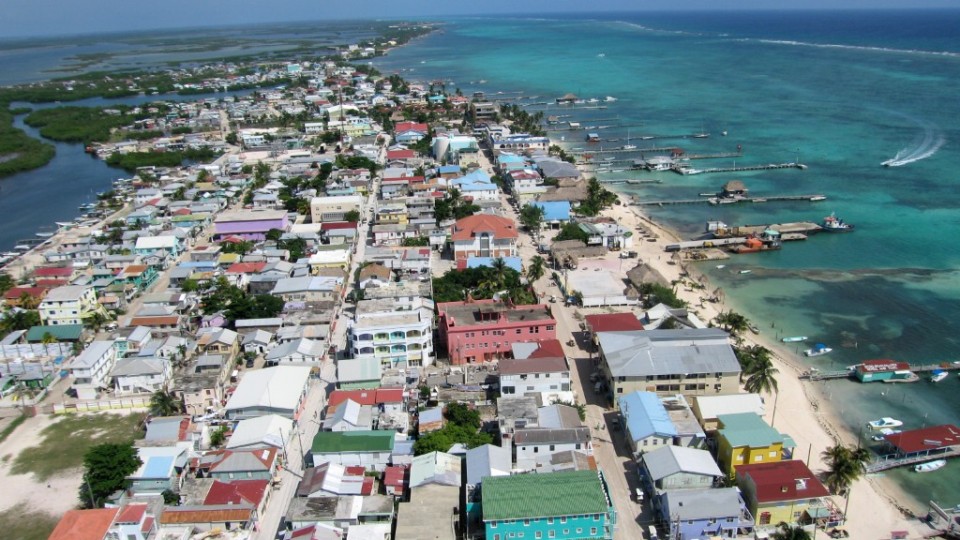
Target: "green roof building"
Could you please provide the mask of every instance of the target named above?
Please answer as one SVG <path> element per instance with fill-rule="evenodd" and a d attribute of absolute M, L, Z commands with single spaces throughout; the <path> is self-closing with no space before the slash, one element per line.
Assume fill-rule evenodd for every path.
<path fill-rule="evenodd" d="M 369 470 L 378 471 L 383 471 L 389 462 L 394 446 L 395 432 L 388 430 L 365 430 L 361 431 L 331 432 L 320 431 L 315 436 L 309 453 L 314 467 L 327 461 L 345 466 L 362 466 Z"/>
<path fill-rule="evenodd" d="M 487 540 L 506 540 L 510 538 L 537 540 L 612 539 L 616 516 L 602 473 L 588 470 L 550 473 L 546 474 L 526 474 L 484 478 L 482 490 L 482 514 Z"/>
<path fill-rule="evenodd" d="M 67 325 L 59 325 L 37 326 L 31 327 L 26 334 L 26 340 L 31 343 L 38 343 L 43 341 L 44 335 L 49 334 L 58 342 L 71 342 L 80 340 L 83 329 L 83 325 L 75 324 L 69 324 Z"/>

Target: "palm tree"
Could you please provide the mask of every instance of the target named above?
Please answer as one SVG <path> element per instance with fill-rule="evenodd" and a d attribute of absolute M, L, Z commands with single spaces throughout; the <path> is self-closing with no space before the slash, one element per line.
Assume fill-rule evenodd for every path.
<path fill-rule="evenodd" d="M 866 471 L 866 465 L 870 460 L 869 452 L 863 448 L 852 448 L 838 444 L 823 451 L 821 455 L 828 469 L 824 477 L 824 482 L 831 491 L 838 494 L 846 492 L 852 483 Z"/>
<path fill-rule="evenodd" d="M 731 310 L 720 314 L 715 318 L 715 322 L 735 337 L 749 328 L 749 320 L 744 316 Z"/>
<path fill-rule="evenodd" d="M 541 256 L 537 255 L 531 259 L 530 264 L 527 270 L 527 278 L 531 284 L 540 279 L 545 273 L 545 261 Z"/>
<path fill-rule="evenodd" d="M 800 526 L 791 526 L 784 522 L 778 524 L 778 528 L 771 536 L 771 540 L 810 540 L 811 538 L 810 534 Z"/>
<path fill-rule="evenodd" d="M 747 392 L 752 393 L 774 393 L 778 391 L 778 384 L 775 376 L 778 372 L 768 355 L 756 361 L 750 368 L 744 387 Z"/>
<path fill-rule="evenodd" d="M 182 406 L 179 400 L 175 397 L 173 393 L 164 390 L 160 390 L 151 395 L 150 406 L 150 414 L 156 416 L 170 416 L 175 414 L 179 414 L 182 410 Z"/>
<path fill-rule="evenodd" d="M 741 372 L 740 376 L 742 382 L 744 378 L 752 374 L 755 366 L 769 361 L 771 353 L 769 349 L 758 345 L 736 347 L 734 350 L 741 367 Z"/>
<path fill-rule="evenodd" d="M 502 257 L 498 257 L 492 261 L 490 266 L 494 273 L 494 277 L 498 288 L 503 287 L 506 280 L 506 272 L 509 267 L 506 262 Z"/>

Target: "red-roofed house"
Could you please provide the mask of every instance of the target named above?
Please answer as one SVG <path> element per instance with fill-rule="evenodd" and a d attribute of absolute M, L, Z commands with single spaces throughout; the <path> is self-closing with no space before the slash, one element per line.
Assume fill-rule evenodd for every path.
<path fill-rule="evenodd" d="M 387 495 L 391 495 L 398 498 L 403 498 L 406 490 L 406 483 L 407 467 L 399 466 L 386 466 L 382 481 Z"/>
<path fill-rule="evenodd" d="M 261 271 L 266 266 L 267 262 L 240 262 L 231 264 L 227 269 L 225 273 L 229 275 L 253 274 Z"/>
<path fill-rule="evenodd" d="M 39 267 L 34 270 L 34 276 L 37 280 L 41 279 L 59 282 L 59 285 L 66 285 L 74 277 L 76 270 L 72 267 Z"/>
<path fill-rule="evenodd" d="M 201 531 L 208 531 L 216 528 L 224 530 L 248 529 L 254 517 L 253 507 L 245 505 L 202 505 L 198 506 L 183 506 L 165 507 L 159 522 L 164 525 L 189 525 L 195 527 Z"/>
<path fill-rule="evenodd" d="M 402 149 L 398 150 L 389 150 L 387 153 L 387 161 L 405 161 L 414 159 L 416 156 L 416 152 L 412 150 L 408 149 Z"/>
<path fill-rule="evenodd" d="M 380 388 L 369 390 L 335 390 L 328 396 L 328 414 L 332 414 L 340 404 L 349 399 L 363 406 L 383 406 L 384 412 L 402 412 L 404 400 L 402 388 Z"/>
<path fill-rule="evenodd" d="M 547 305 L 527 305 L 515 306 L 490 300 L 474 300 L 463 302 L 450 302 L 437 304 L 441 345 L 446 347 L 449 361 L 454 364 L 474 363 L 480 361 L 492 361 L 513 356 L 513 343 L 556 338 L 556 322 Z"/>
<path fill-rule="evenodd" d="M 644 326 L 634 314 L 628 312 L 626 313 L 615 313 L 586 315 L 584 318 L 592 340 L 596 343 L 596 337 L 599 332 L 644 330 Z"/>
<path fill-rule="evenodd" d="M 34 307 L 38 306 L 50 288 L 44 287 L 13 287 L 4 293 L 4 300 L 7 306 L 21 307 L 25 306 Z"/>
<path fill-rule="evenodd" d="M 155 520 L 154 516 L 148 514 L 148 505 L 141 503 L 134 503 L 123 507 L 110 530 L 111 538 L 119 538 L 125 540 L 144 540 L 150 536 L 154 531 L 155 527 Z"/>
<path fill-rule="evenodd" d="M 757 526 L 774 525 L 784 522 L 792 525 L 798 523 L 806 512 L 808 517 L 818 515 L 816 510 L 825 506 L 824 498 L 829 497 L 829 492 L 817 477 L 802 461 L 796 460 L 741 465 L 736 468 L 737 483 L 743 493 L 748 507 L 755 517 Z"/>
<path fill-rule="evenodd" d="M 898 457 L 904 457 L 927 454 L 934 454 L 941 453 L 947 450 L 960 448 L 960 428 L 954 425 L 946 424 L 892 434 L 885 437 L 886 442 L 895 450 Z"/>
<path fill-rule="evenodd" d="M 400 122 L 395 125 L 395 131 L 398 133 L 408 131 L 416 131 L 425 134 L 429 133 L 429 128 L 426 123 L 404 122 Z"/>
<path fill-rule="evenodd" d="M 297 488 L 296 493 L 297 497 L 322 497 L 356 495 L 367 496 L 373 494 L 374 478 L 365 475 L 366 469 L 361 466 L 352 466 L 346 467 L 337 463 L 327 462 L 305 469 L 301 482 Z"/>
<path fill-rule="evenodd" d="M 77 510 L 70 510 L 65 513 L 47 540 L 103 540 L 120 512 L 119 508 L 105 508 L 103 509 Z"/>
<path fill-rule="evenodd" d="M 233 480 L 229 482 L 214 481 L 204 500 L 204 505 L 249 505 L 257 510 L 258 515 L 262 515 L 270 494 L 269 485 L 270 480 L 260 479 L 254 480 Z"/>
<path fill-rule="evenodd" d="M 518 395 L 566 392 L 570 391 L 570 371 L 562 346 L 556 338 L 530 342 L 515 342 L 512 346 L 513 358 L 505 358 L 499 361 L 501 391 L 503 395 Z"/>
<path fill-rule="evenodd" d="M 898 378 L 904 378 L 909 375 L 910 365 L 905 362 L 900 362 L 892 360 L 880 359 L 878 360 L 867 360 L 858 365 L 855 370 L 855 373 L 860 382 L 867 382 L 880 381 Z"/>
<path fill-rule="evenodd" d="M 451 238 L 455 260 L 466 259 L 472 256 L 483 257 L 514 257 L 518 255 L 517 248 L 518 231 L 515 223 L 508 218 L 487 214 L 476 214 L 457 221 L 453 227 Z"/>

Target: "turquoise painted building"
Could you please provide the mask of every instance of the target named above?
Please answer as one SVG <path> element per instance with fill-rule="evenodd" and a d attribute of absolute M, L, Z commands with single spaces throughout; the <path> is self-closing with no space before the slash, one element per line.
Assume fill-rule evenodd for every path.
<path fill-rule="evenodd" d="M 560 472 L 544 474 L 527 474 L 484 478 L 482 489 L 482 516 L 487 540 L 563 540 L 612 539 L 616 520 L 616 516 L 602 472 L 588 470 Z"/>

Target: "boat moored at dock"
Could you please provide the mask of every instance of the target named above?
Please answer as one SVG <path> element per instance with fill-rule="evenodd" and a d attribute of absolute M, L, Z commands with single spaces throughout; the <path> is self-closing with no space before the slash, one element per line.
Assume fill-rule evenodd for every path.
<path fill-rule="evenodd" d="M 821 356 L 829 353 L 833 351 L 833 349 L 821 343 L 816 343 L 813 348 L 805 350 L 804 353 L 805 356 L 812 357 Z"/>
<path fill-rule="evenodd" d="M 931 472 L 938 470 L 944 467 L 947 463 L 946 459 L 938 459 L 936 460 L 919 464 L 914 466 L 913 470 L 918 473 Z"/>
<path fill-rule="evenodd" d="M 854 225 L 845 222 L 841 219 L 837 218 L 833 212 L 830 215 L 824 218 L 821 227 L 824 232 L 838 233 L 839 232 L 851 232 L 855 229 Z"/>
<path fill-rule="evenodd" d="M 867 422 L 867 426 L 871 428 L 876 430 L 889 429 L 895 428 L 903 426 L 903 422 L 899 420 L 895 419 L 891 417 L 883 417 L 879 419 Z"/>
<path fill-rule="evenodd" d="M 780 340 L 785 343 L 800 342 L 806 341 L 808 338 L 805 336 L 794 336 L 790 337 L 785 337 Z"/>
<path fill-rule="evenodd" d="M 930 381 L 935 383 L 943 380 L 947 378 L 949 374 L 946 370 L 936 370 L 931 373 Z"/>

